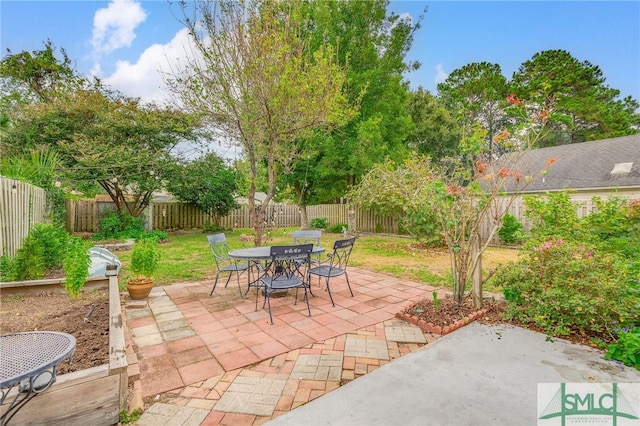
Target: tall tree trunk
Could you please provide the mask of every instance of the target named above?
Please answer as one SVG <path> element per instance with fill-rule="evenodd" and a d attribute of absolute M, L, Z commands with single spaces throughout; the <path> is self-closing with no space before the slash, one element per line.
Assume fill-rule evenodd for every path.
<path fill-rule="evenodd" d="M 309 229 L 309 224 L 308 215 L 306 207 L 306 201 L 305 197 L 303 184 L 298 181 L 294 181 L 294 189 L 298 201 L 298 205 L 300 214 L 301 224 L 301 229 Z"/>
<path fill-rule="evenodd" d="M 309 229 L 309 223 L 308 216 L 307 207 L 305 204 L 301 204 L 298 206 L 299 208 L 301 223 L 301 229 Z"/>

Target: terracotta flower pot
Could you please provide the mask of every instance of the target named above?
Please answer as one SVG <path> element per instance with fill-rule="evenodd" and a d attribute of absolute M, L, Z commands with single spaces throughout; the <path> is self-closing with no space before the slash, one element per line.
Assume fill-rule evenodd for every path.
<path fill-rule="evenodd" d="M 127 288 L 130 298 L 134 300 L 138 300 L 145 299 L 149 294 L 154 285 L 154 280 L 146 278 L 139 278 L 135 279 L 130 279 L 127 283 Z"/>

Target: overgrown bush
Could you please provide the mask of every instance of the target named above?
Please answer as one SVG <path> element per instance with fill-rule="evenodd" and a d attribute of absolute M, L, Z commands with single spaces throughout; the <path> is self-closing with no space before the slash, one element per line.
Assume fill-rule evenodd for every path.
<path fill-rule="evenodd" d="M 168 238 L 168 234 L 160 230 L 152 230 L 154 231 L 146 232 L 144 233 L 139 236 L 137 240 L 147 240 L 145 239 L 152 240 L 158 242 L 167 240 Z"/>
<path fill-rule="evenodd" d="M 513 214 L 507 213 L 504 217 L 502 227 L 498 230 L 498 235 L 503 243 L 508 244 L 517 244 L 521 242 L 525 239 L 525 235 L 522 224 L 518 220 Z"/>
<path fill-rule="evenodd" d="M 42 245 L 43 251 L 43 265 L 45 269 L 55 269 L 61 267 L 63 261 L 70 237 L 66 230 L 59 226 L 51 224 L 37 224 L 29 231 L 29 238 L 35 239 L 38 244 Z"/>
<path fill-rule="evenodd" d="M 327 232 L 332 233 L 342 233 L 343 231 L 343 229 L 348 229 L 348 224 L 340 223 L 337 224 L 332 226 L 327 229 Z"/>
<path fill-rule="evenodd" d="M 316 229 L 327 229 L 328 227 L 328 222 L 326 218 L 322 217 L 317 217 L 319 218 L 314 218 L 312 219 L 310 224 L 311 228 Z"/>
<path fill-rule="evenodd" d="M 145 231 L 144 226 L 144 222 L 141 218 L 133 217 L 129 215 L 122 215 L 115 211 L 111 210 L 106 212 L 101 218 L 98 228 L 100 231 L 93 236 L 93 240 L 124 240 L 132 238 L 135 239 L 139 238 Z"/>
<path fill-rule="evenodd" d="M 214 223 L 207 223 L 203 225 L 203 233 L 211 234 L 225 232 L 223 231 L 227 231 L 227 229 L 221 226 Z"/>
<path fill-rule="evenodd" d="M 64 286 L 68 293 L 73 297 L 77 297 L 85 283 L 88 276 L 88 271 L 91 261 L 89 254 L 89 250 L 91 247 L 91 243 L 78 237 L 72 237 L 67 247 L 63 264 L 63 268 L 65 275 L 65 279 Z"/>
<path fill-rule="evenodd" d="M 495 284 L 502 286 L 506 298 L 509 302 L 508 315 L 527 323 L 534 323 L 552 334 L 565 335 L 572 330 L 582 330 L 615 335 L 617 330 L 640 326 L 640 235 L 634 214 L 633 204 L 615 196 L 605 201 L 598 198 L 593 199 L 597 209 L 593 214 L 581 219 L 577 217 L 576 207 L 572 205 L 567 193 L 548 194 L 546 199 L 539 197 L 526 197 L 527 214 L 534 224 L 531 239 L 524 244 L 520 260 L 497 272 L 493 278 Z"/>
<path fill-rule="evenodd" d="M 403 218 L 401 222 L 404 228 L 411 234 L 416 237 L 419 242 L 428 246 L 440 246 L 444 244 L 444 240 L 440 226 L 435 215 L 429 210 L 424 210 L 412 214 L 408 214 Z"/>
<path fill-rule="evenodd" d="M 507 316 L 528 323 L 533 323 L 553 335 L 567 335 L 573 329 L 600 333 L 605 332 L 613 333 L 616 328 L 627 326 L 636 321 L 640 304 L 640 289 L 630 282 L 628 274 L 629 265 L 605 253 L 597 252 L 595 248 L 566 241 L 552 239 L 533 250 L 527 251 L 521 260 L 498 271 L 494 277 L 494 283 L 503 287 L 505 297 L 509 302 Z"/>
<path fill-rule="evenodd" d="M 6 257 L 2 260 L 2 269 L 1 276 L 3 281 L 12 281 L 33 280 L 42 279 L 45 275 L 47 270 L 61 267 L 65 254 L 68 242 L 69 236 L 65 230 L 59 226 L 50 224 L 36 224 L 30 231 L 21 248 L 17 250 L 16 256 L 12 258 Z"/>
<path fill-rule="evenodd" d="M 547 193 L 544 197 L 538 196 L 524 196 L 525 208 L 525 215 L 532 224 L 530 231 L 533 237 L 542 240 L 551 237 L 580 240 L 583 236 L 576 209 L 567 191 L 554 193 Z"/>

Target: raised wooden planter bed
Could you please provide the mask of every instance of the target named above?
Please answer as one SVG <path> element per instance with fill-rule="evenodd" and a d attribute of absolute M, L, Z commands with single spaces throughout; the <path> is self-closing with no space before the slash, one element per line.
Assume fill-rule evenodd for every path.
<path fill-rule="evenodd" d="M 119 410 L 126 408 L 128 385 L 126 349 L 123 325 L 123 317 L 121 308 L 117 277 L 93 278 L 87 281 L 86 288 L 103 288 L 109 286 L 109 364 L 99 366 L 58 376 L 56 381 L 49 389 L 35 397 L 14 415 L 10 423 L 17 425 L 29 424 L 68 425 L 111 425 L 119 423 Z M 62 279 L 13 283 L 0 283 L 0 290 L 3 295 L 30 292 L 66 291 L 61 286 Z M 11 393 L 5 401 L 10 401 L 12 397 Z"/>

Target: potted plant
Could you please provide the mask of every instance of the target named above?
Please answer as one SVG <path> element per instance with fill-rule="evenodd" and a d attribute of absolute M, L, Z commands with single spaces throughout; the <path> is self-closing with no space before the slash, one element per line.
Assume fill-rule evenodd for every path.
<path fill-rule="evenodd" d="M 138 300 L 146 298 L 150 292 L 154 284 L 153 274 L 157 268 L 160 257 L 157 241 L 152 239 L 143 239 L 137 241 L 133 246 L 130 263 L 130 267 L 135 277 L 130 278 L 127 283 L 127 289 L 132 300 Z"/>

